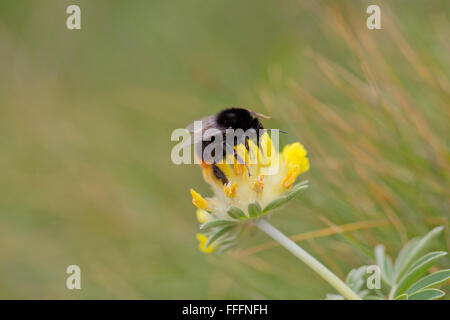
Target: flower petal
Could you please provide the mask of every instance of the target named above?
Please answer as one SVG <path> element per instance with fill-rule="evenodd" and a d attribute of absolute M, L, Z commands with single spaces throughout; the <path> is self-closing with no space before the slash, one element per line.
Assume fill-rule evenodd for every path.
<path fill-rule="evenodd" d="M 200 209 L 209 210 L 208 202 L 198 193 L 195 190 L 191 189 L 190 188 L 190 192 L 192 196 L 192 202 L 196 207 Z"/>
<path fill-rule="evenodd" d="M 205 245 L 208 240 L 208 239 L 204 234 L 198 233 L 196 236 L 197 239 L 199 243 L 198 248 L 199 246 L 199 250 L 205 253 L 211 253 L 215 251 L 214 243 L 211 244 L 205 248 Z"/>

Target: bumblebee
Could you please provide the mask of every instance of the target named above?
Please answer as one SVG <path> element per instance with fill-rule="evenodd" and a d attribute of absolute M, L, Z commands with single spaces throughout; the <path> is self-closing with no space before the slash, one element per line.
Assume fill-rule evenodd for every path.
<path fill-rule="evenodd" d="M 260 119 L 270 119 L 270 117 L 245 108 L 229 108 L 223 110 L 216 114 L 205 117 L 196 121 L 201 121 L 201 128 L 197 132 L 193 122 L 185 128 L 193 135 L 190 143 L 195 145 L 196 152 L 202 161 L 203 166 L 211 165 L 214 176 L 225 185 L 229 182 L 226 176 L 217 165 L 217 162 L 212 159 L 223 158 L 228 154 L 232 154 L 235 158 L 237 162 L 246 166 L 249 175 L 251 175 L 247 164 L 237 153 L 234 147 L 242 142 L 249 151 L 249 144 L 248 146 L 249 137 L 245 135 L 244 141 L 240 141 L 239 137 L 235 136 L 231 144 L 226 137 L 228 129 L 232 129 L 234 133 L 238 128 L 244 131 L 255 130 L 256 144 L 260 145 L 260 138 L 261 130 L 264 129 Z M 216 156 L 213 151 L 210 159 L 204 159 L 204 151 L 210 144 L 215 142 L 216 137 L 220 137 L 223 144 L 221 149 L 223 154 Z"/>

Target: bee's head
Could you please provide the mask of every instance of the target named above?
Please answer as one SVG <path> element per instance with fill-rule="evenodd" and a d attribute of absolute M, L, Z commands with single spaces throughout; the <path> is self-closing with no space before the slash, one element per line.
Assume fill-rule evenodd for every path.
<path fill-rule="evenodd" d="M 245 131 L 249 129 L 257 129 L 255 130 L 263 129 L 262 125 L 255 113 L 246 109 L 242 108 L 229 108 L 231 109 L 226 109 L 218 113 L 216 118 L 217 124 L 221 126 L 226 129 L 230 128 L 235 130 L 238 129 L 242 129 Z"/>

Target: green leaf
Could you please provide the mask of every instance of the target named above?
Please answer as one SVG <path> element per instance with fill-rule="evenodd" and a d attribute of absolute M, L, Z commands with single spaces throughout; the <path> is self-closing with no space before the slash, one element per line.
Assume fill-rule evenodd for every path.
<path fill-rule="evenodd" d="M 403 258 L 400 265 L 397 270 L 396 277 L 397 280 L 401 278 L 407 271 L 414 261 L 419 257 L 425 252 L 432 242 L 442 231 L 444 227 L 440 226 L 433 229 L 426 235 L 422 238 L 414 245 L 408 251 Z"/>
<path fill-rule="evenodd" d="M 444 269 L 446 270 L 441 270 L 427 276 L 421 279 L 412 285 L 405 293 L 412 294 L 418 291 L 441 284 L 450 279 L 450 269 Z"/>
<path fill-rule="evenodd" d="M 402 294 L 398 296 L 393 300 L 408 300 L 408 295 L 406 294 Z"/>
<path fill-rule="evenodd" d="M 400 271 L 403 268 L 405 259 L 407 258 L 410 253 L 420 240 L 419 238 L 414 238 L 409 241 L 400 251 L 395 262 L 394 267 L 394 280 L 398 280 Z"/>
<path fill-rule="evenodd" d="M 274 200 L 267 205 L 261 212 L 266 213 L 279 207 L 286 203 L 286 202 L 290 200 L 298 194 L 299 194 L 301 190 L 302 190 L 308 187 L 307 186 L 308 181 L 303 181 L 291 187 L 289 194 L 285 195 L 287 196 L 282 196 Z"/>
<path fill-rule="evenodd" d="M 384 263 L 384 267 L 383 270 L 385 271 L 387 279 L 389 280 L 389 283 L 392 283 L 393 279 L 393 265 L 392 260 L 390 256 L 386 256 L 385 259 Z"/>
<path fill-rule="evenodd" d="M 368 295 L 364 297 L 364 300 L 386 300 L 384 299 L 386 298 L 375 295 Z"/>
<path fill-rule="evenodd" d="M 416 262 L 413 265 L 408 271 L 401 279 L 398 283 L 397 288 L 394 293 L 394 297 L 402 293 L 407 289 L 429 269 L 436 261 L 446 255 L 448 253 L 441 251 L 436 252 L 432 252 L 425 255 Z"/>
<path fill-rule="evenodd" d="M 374 250 L 376 262 L 378 266 L 382 269 L 383 269 L 385 257 L 385 247 L 382 245 L 377 245 Z"/>
<path fill-rule="evenodd" d="M 235 224 L 236 222 L 228 220 L 215 220 L 204 223 L 200 227 L 201 230 L 206 230 L 212 228 L 226 225 Z"/>
<path fill-rule="evenodd" d="M 276 199 L 271 202 L 263 209 L 263 213 L 265 213 L 281 206 L 287 202 L 289 200 L 284 196 L 283 196 Z"/>
<path fill-rule="evenodd" d="M 333 294 L 327 293 L 325 299 L 326 300 L 345 300 L 345 298 L 341 295 L 337 294 Z"/>
<path fill-rule="evenodd" d="M 346 284 L 352 289 L 357 292 L 359 292 L 365 283 L 365 279 L 367 266 L 362 266 L 358 268 L 356 268 L 351 270 L 348 275 L 346 280 Z"/>
<path fill-rule="evenodd" d="M 392 262 L 389 257 L 386 257 L 385 252 L 385 247 L 382 245 L 377 245 L 374 251 L 377 265 L 381 270 L 382 280 L 388 284 L 389 285 L 393 284 L 392 283 Z"/>
<path fill-rule="evenodd" d="M 445 295 L 445 292 L 442 291 L 437 289 L 431 288 L 427 289 L 425 289 L 417 292 L 409 296 L 409 300 L 432 300 L 437 299 Z"/>
<path fill-rule="evenodd" d="M 234 219 L 243 219 L 247 218 L 247 217 L 243 211 L 239 208 L 232 206 L 227 212 L 229 216 L 233 218 Z"/>
<path fill-rule="evenodd" d="M 293 187 L 292 186 L 291 192 L 290 192 L 285 196 L 288 201 L 290 200 L 302 192 L 302 190 L 307 188 L 309 186 L 305 185 L 299 185 L 301 186 Z"/>
<path fill-rule="evenodd" d="M 250 203 L 248 206 L 248 210 L 250 217 L 252 217 L 254 218 L 260 215 L 262 211 L 262 210 L 258 202 L 253 202 L 255 203 Z"/>
<path fill-rule="evenodd" d="M 291 189 L 292 190 L 297 190 L 299 188 L 308 187 L 308 183 L 309 181 L 307 180 L 303 180 L 305 181 L 302 181 L 298 183 L 293 185 Z"/>
<path fill-rule="evenodd" d="M 227 226 L 223 228 L 214 234 L 215 235 L 210 236 L 204 246 L 204 248 L 207 248 L 209 245 L 223 236 L 228 232 L 232 230 L 232 229 L 236 227 L 236 225 L 230 225 L 232 226 Z"/>

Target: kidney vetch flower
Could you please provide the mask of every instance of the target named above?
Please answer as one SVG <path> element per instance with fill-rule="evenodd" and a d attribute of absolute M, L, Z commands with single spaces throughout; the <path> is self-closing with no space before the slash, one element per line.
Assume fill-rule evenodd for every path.
<path fill-rule="evenodd" d="M 249 139 L 248 144 L 248 151 L 242 143 L 236 146 L 237 154 L 248 163 L 249 175 L 246 166 L 235 161 L 228 161 L 233 164 L 222 163 L 217 165 L 226 176 L 229 183 L 224 185 L 213 173 L 211 165 L 202 165 L 202 171 L 204 179 L 213 188 L 214 196 L 209 198 L 205 198 L 191 188 L 192 202 L 197 208 L 197 217 L 202 233 L 197 234 L 200 250 L 206 253 L 228 249 L 237 243 L 238 235 L 257 220 L 267 218 L 267 214 L 290 200 L 302 190 L 307 187 L 307 181 L 294 184 L 298 176 L 309 169 L 309 162 L 306 149 L 298 142 L 286 145 L 280 154 L 275 148 L 268 133 L 266 131 L 261 137 L 261 142 L 258 146 Z"/>

